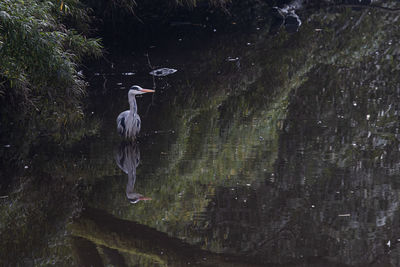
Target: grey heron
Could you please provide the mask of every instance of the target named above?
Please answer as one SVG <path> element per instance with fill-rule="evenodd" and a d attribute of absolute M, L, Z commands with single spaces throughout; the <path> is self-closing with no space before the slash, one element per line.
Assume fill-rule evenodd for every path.
<path fill-rule="evenodd" d="M 129 89 L 128 94 L 128 100 L 130 107 L 130 109 L 123 112 L 118 115 L 117 120 L 117 129 L 119 134 L 128 139 L 134 140 L 138 134 L 140 130 L 141 126 L 141 121 L 139 116 L 137 113 L 137 104 L 135 96 L 141 94 L 148 93 L 152 93 L 156 91 L 149 89 L 145 89 L 137 85 L 134 85 Z"/>
<path fill-rule="evenodd" d="M 122 142 L 116 154 L 116 162 L 120 169 L 124 171 L 128 176 L 128 181 L 126 187 L 126 196 L 130 202 L 134 204 L 140 201 L 145 200 L 151 200 L 151 198 L 145 197 L 142 194 L 135 192 L 134 187 L 136 179 L 136 169 L 140 162 L 140 152 L 137 143 L 130 143 Z"/>

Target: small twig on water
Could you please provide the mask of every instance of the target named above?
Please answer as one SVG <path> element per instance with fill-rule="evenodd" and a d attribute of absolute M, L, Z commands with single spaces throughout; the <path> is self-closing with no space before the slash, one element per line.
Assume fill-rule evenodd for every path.
<path fill-rule="evenodd" d="M 154 69 L 151 63 L 150 58 L 148 53 L 144 54 L 146 55 L 149 68 L 150 68 L 152 72 Z M 146 116 L 147 118 L 147 115 L 151 106 L 154 105 L 154 93 L 152 96 L 152 100 L 150 104 L 147 109 L 145 117 Z M 156 84 L 154 75 L 152 75 L 153 83 L 153 90 L 156 90 Z"/>
<path fill-rule="evenodd" d="M 149 68 L 151 69 L 152 72 L 154 69 L 151 63 L 148 52 L 146 55 Z M 156 76 L 152 75 L 153 81 L 153 90 L 157 89 L 156 88 L 155 77 Z"/>

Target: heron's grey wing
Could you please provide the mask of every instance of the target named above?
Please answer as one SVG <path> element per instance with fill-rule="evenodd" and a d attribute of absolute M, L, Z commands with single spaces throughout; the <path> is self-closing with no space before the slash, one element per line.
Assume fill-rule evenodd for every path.
<path fill-rule="evenodd" d="M 126 117 L 128 116 L 129 112 L 129 110 L 128 110 L 119 114 L 119 116 L 117 118 L 117 130 L 120 135 L 123 135 L 125 133 L 126 129 Z"/>
<path fill-rule="evenodd" d="M 140 132 L 141 126 L 141 120 L 139 115 L 137 115 L 136 117 L 135 115 L 135 120 L 136 118 L 135 123 L 136 132 L 135 136 L 136 135 Z"/>

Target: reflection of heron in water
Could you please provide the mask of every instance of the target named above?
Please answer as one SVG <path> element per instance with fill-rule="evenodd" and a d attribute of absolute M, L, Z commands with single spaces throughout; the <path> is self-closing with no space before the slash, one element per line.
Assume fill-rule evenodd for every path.
<path fill-rule="evenodd" d="M 130 88 L 128 94 L 128 98 L 130 109 L 123 112 L 118 115 L 117 120 L 117 127 L 118 133 L 126 138 L 131 139 L 135 139 L 140 130 L 141 126 L 141 121 L 139 116 L 137 113 L 137 104 L 135 96 L 141 94 L 151 92 L 155 92 L 154 90 L 144 89 L 139 86 L 135 85 Z"/>
<path fill-rule="evenodd" d="M 116 161 L 119 168 L 125 172 L 128 176 L 128 182 L 126 188 L 126 195 L 130 202 L 134 204 L 142 200 L 151 200 L 151 198 L 146 197 L 134 191 L 134 187 L 136 178 L 136 169 L 140 162 L 140 152 L 137 143 L 128 143 L 122 142 L 116 155 Z"/>

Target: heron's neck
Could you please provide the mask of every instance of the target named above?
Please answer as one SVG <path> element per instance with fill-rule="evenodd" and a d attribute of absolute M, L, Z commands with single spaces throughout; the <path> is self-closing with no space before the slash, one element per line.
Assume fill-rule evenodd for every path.
<path fill-rule="evenodd" d="M 132 96 L 129 97 L 130 111 L 133 113 L 137 113 L 137 104 L 135 96 L 130 97 Z"/>

